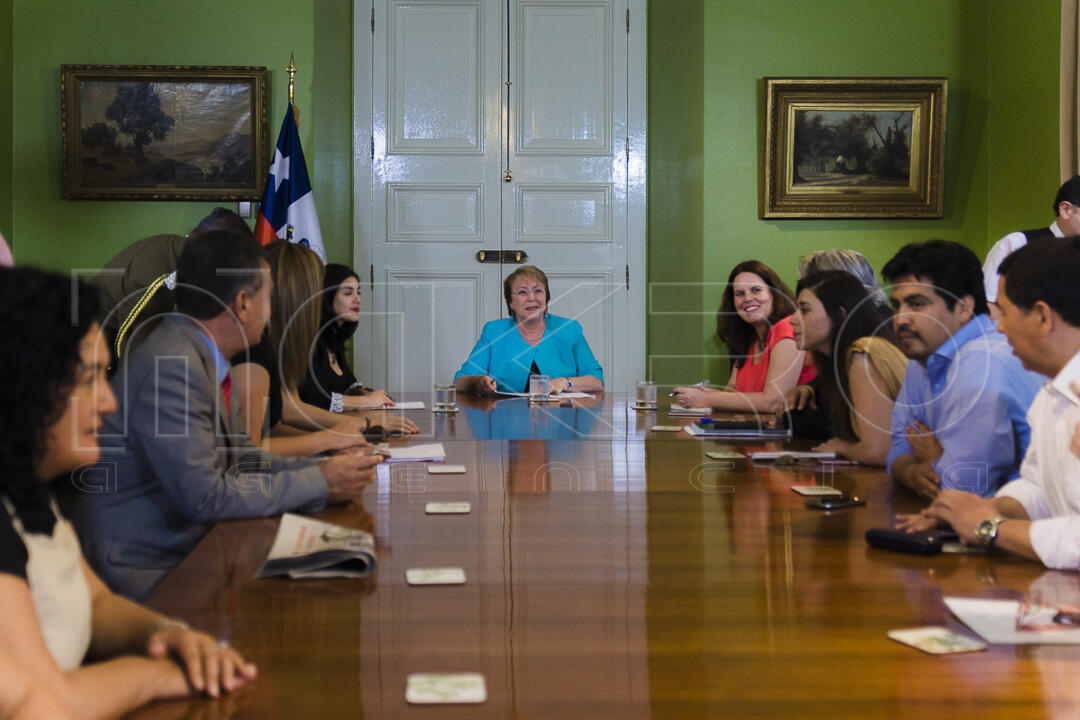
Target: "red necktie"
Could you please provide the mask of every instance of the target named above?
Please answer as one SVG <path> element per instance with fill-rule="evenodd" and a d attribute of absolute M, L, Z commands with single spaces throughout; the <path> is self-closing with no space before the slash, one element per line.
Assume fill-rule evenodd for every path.
<path fill-rule="evenodd" d="M 231 383 L 231 376 L 227 374 L 221 384 L 221 388 L 224 399 L 226 414 L 227 417 L 230 413 Z"/>

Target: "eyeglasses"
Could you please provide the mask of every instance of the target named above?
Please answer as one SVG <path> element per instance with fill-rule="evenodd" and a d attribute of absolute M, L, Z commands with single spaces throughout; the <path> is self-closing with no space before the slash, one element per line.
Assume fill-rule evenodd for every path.
<path fill-rule="evenodd" d="M 1080 627 L 1080 605 L 1052 605 L 1044 603 L 1039 592 L 1027 594 L 1018 605 L 1015 622 L 1015 629 L 1019 631 L 1053 631 Z"/>

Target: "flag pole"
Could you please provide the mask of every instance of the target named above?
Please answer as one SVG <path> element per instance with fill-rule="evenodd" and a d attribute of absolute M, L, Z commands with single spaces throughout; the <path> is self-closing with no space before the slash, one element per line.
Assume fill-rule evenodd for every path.
<path fill-rule="evenodd" d="M 294 100 L 294 78 L 296 71 L 296 67 L 294 61 L 294 55 L 292 51 L 290 53 L 290 64 L 284 69 L 289 73 L 288 93 L 289 105 L 293 104 Z"/>

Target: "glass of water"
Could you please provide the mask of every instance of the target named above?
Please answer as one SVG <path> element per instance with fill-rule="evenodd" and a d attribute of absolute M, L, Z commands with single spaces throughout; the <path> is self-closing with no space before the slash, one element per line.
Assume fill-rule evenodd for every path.
<path fill-rule="evenodd" d="M 534 401 L 543 400 L 548 397 L 550 388 L 550 379 L 548 375 L 542 374 L 531 374 L 529 380 L 529 398 Z"/>
<path fill-rule="evenodd" d="M 439 412 L 444 412 L 456 410 L 456 387 L 452 384 L 437 384 L 435 387 L 435 396 L 434 411 Z"/>
<path fill-rule="evenodd" d="M 637 407 L 643 409 L 657 409 L 657 385 L 653 382 L 644 380 L 637 382 Z"/>

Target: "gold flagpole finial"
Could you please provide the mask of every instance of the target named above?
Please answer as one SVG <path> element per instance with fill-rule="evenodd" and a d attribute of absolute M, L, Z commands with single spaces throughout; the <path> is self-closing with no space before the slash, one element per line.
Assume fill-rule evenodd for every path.
<path fill-rule="evenodd" d="M 289 103 L 293 105 L 294 97 L 294 78 L 296 71 L 296 67 L 294 61 L 294 55 L 291 51 L 290 56 L 290 61 L 289 66 L 285 68 L 289 75 L 288 94 Z"/>

